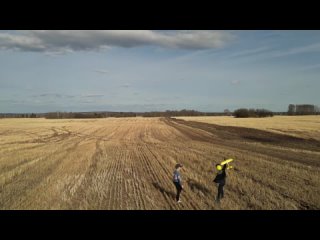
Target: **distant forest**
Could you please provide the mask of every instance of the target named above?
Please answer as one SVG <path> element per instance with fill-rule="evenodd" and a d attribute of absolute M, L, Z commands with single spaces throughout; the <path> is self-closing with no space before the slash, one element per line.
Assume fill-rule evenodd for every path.
<path fill-rule="evenodd" d="M 164 117 L 187 116 L 231 116 L 243 118 L 252 117 L 271 117 L 274 115 L 319 115 L 320 113 L 319 109 L 316 105 L 312 105 L 306 104 L 299 105 L 289 104 L 287 112 L 274 112 L 264 109 L 248 109 L 244 108 L 238 109 L 232 112 L 227 109 L 224 110 L 224 112 L 202 112 L 194 110 L 190 110 L 184 109 L 179 111 L 177 110 L 157 111 L 149 112 L 61 112 L 35 113 L 0 113 L 0 118 L 35 118 L 58 119 L 76 119 L 99 118 L 103 118 L 114 117 L 118 118 L 123 117 Z"/>
<path fill-rule="evenodd" d="M 225 113 L 211 113 L 201 112 L 193 110 L 184 110 L 178 111 L 170 111 L 168 110 L 164 112 L 159 111 L 149 112 L 59 112 L 37 113 L 0 113 L 0 118 L 36 118 L 59 119 L 72 119 L 77 118 L 75 119 L 88 118 L 99 118 L 118 117 L 116 118 L 125 117 L 160 117 L 183 116 L 218 116 L 225 115 Z"/>

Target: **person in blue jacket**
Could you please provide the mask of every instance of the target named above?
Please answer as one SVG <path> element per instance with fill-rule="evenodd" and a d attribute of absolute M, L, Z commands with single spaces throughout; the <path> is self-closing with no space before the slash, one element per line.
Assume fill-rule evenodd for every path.
<path fill-rule="evenodd" d="M 173 182 L 176 188 L 177 193 L 176 194 L 176 201 L 177 203 L 181 203 L 180 196 L 181 192 L 183 189 L 182 181 L 180 173 L 180 171 L 183 167 L 183 165 L 181 164 L 176 164 L 175 169 L 173 175 Z"/>

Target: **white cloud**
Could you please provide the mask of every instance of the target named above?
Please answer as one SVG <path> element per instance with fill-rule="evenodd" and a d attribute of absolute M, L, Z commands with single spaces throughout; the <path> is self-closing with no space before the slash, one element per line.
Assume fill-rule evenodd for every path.
<path fill-rule="evenodd" d="M 131 87 L 131 84 L 122 84 L 124 85 L 120 85 L 120 87 L 124 88 L 128 88 Z"/>
<path fill-rule="evenodd" d="M 40 93 L 42 94 L 32 95 L 33 98 L 79 98 L 77 97 L 84 98 L 100 98 L 106 96 L 103 94 L 98 94 L 92 93 L 77 95 L 64 94 L 56 93 Z"/>
<path fill-rule="evenodd" d="M 46 48 L 41 39 L 36 38 L 31 35 L 30 34 L 26 35 L 19 34 L 19 35 L 7 33 L 0 33 L 0 49 L 9 49 L 20 50 L 22 49 L 26 51 L 44 51 Z"/>
<path fill-rule="evenodd" d="M 229 57 L 241 57 L 245 56 L 254 55 L 258 53 L 264 52 L 269 50 L 271 48 L 264 46 L 266 47 L 261 47 L 253 49 L 249 49 L 242 51 L 231 54 Z"/>
<path fill-rule="evenodd" d="M 240 80 L 235 80 L 231 81 L 232 86 L 233 85 L 237 85 L 240 84 Z"/>
<path fill-rule="evenodd" d="M 33 51 L 50 53 L 54 54 L 62 54 L 74 51 L 94 51 L 104 49 L 110 47 L 135 47 L 148 45 L 152 45 L 167 48 L 194 49 L 203 49 L 218 48 L 223 46 L 233 39 L 232 33 L 221 31 L 204 31 L 196 30 L 172 31 L 130 30 L 53 30 L 29 30 L 27 31 L 18 31 L 14 33 L 0 33 L 0 49 L 10 49 L 24 51 Z"/>
<path fill-rule="evenodd" d="M 316 69 L 320 68 L 320 64 L 316 64 L 312 65 L 306 66 L 300 69 L 302 71 L 304 71 Z"/>
<path fill-rule="evenodd" d="M 107 70 L 101 69 L 97 69 L 93 71 L 101 74 L 107 74 L 110 72 Z"/>
<path fill-rule="evenodd" d="M 304 53 L 315 52 L 319 52 L 320 50 L 320 43 L 316 43 L 314 44 L 303 46 L 297 47 L 286 50 L 280 51 L 276 51 L 272 52 L 271 57 L 281 57 L 293 55 Z"/>
<path fill-rule="evenodd" d="M 81 97 L 86 98 L 95 98 L 102 97 L 105 95 L 101 94 L 83 94 L 85 95 L 81 95 Z"/>
<path fill-rule="evenodd" d="M 49 98 L 47 97 L 59 98 L 63 97 L 63 95 L 58 93 L 41 93 L 43 94 L 34 95 L 32 96 L 37 98 L 38 97 L 44 98 L 42 97 Z"/>

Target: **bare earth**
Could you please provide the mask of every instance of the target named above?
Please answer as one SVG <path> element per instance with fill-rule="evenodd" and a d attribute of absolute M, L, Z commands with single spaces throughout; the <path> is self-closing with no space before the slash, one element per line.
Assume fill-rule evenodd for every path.
<path fill-rule="evenodd" d="M 195 121 L 214 124 L 225 126 L 236 126 L 241 127 L 252 128 L 284 134 L 298 137 L 307 138 L 312 138 L 320 140 L 320 116 L 275 116 L 271 118 L 238 118 L 222 116 L 218 116 L 216 117 L 177 117 L 178 119 L 182 119 L 190 121 Z"/>
<path fill-rule="evenodd" d="M 110 118 L 108 119 L 84 120 L 9 119 L 0 119 L 0 209 L 210 209 L 320 209 L 320 141 L 316 134 L 311 135 L 304 129 L 291 123 L 290 128 L 305 132 L 301 135 L 289 133 L 275 131 L 264 131 L 267 129 L 247 128 L 217 125 L 210 123 L 159 118 Z M 225 197 L 219 207 L 214 202 L 217 191 L 216 187 L 212 181 L 215 175 L 214 164 L 222 161 L 224 157 L 234 158 L 234 169 L 229 171 L 225 191 Z M 171 180 L 174 166 L 178 162 L 185 165 L 182 175 L 186 189 L 182 194 L 182 203 L 178 204 L 173 200 L 175 189 Z M 305 122 L 304 127 L 309 124 Z"/>

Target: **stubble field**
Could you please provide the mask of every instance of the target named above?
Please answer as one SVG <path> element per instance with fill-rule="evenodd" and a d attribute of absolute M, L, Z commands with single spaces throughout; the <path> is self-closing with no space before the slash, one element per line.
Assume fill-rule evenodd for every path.
<path fill-rule="evenodd" d="M 290 125 L 290 129 L 303 132 L 299 135 L 264 129 L 234 127 L 196 121 L 185 121 L 181 119 L 157 118 L 109 118 L 107 119 L 73 120 L 22 119 L 0 119 L 0 209 L 187 209 L 204 209 L 320 209 L 320 139 L 315 135 L 312 139 L 307 131 L 299 126 Z M 214 201 L 217 191 L 216 187 L 212 181 L 215 175 L 214 165 L 222 161 L 224 157 L 234 158 L 233 169 L 228 172 L 227 184 L 225 188 L 225 197 L 219 206 Z M 185 190 L 182 194 L 182 204 L 177 204 L 174 200 L 175 189 L 171 180 L 174 167 L 178 162 L 185 166 L 181 174 L 184 181 Z"/>

